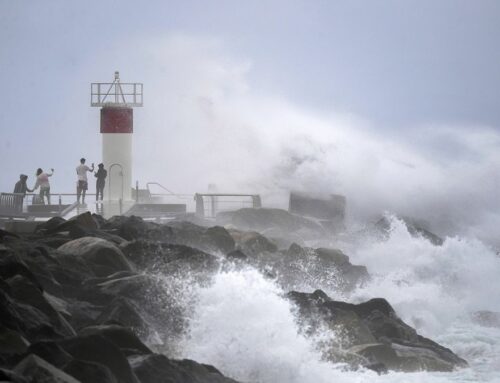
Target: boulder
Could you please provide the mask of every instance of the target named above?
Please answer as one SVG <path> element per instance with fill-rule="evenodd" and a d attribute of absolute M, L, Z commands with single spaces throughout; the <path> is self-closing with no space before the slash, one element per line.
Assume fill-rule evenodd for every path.
<path fill-rule="evenodd" d="M 36 286 L 39 290 L 43 290 L 42 286 L 38 281 L 34 274 L 29 269 L 25 263 L 17 257 L 12 254 L 8 256 L 0 258 L 0 278 L 6 280 L 14 276 L 19 275 L 24 277 L 31 281 L 32 284 Z"/>
<path fill-rule="evenodd" d="M 30 306 L 42 312 L 49 320 L 51 325 L 60 333 L 65 336 L 73 336 L 77 334 L 66 320 L 53 306 L 47 299 L 37 286 L 33 285 L 31 281 L 19 275 L 17 275 L 7 280 L 7 282 L 12 290 L 12 297 L 18 301 Z"/>
<path fill-rule="evenodd" d="M 286 237 L 290 234 L 299 234 L 304 238 L 308 238 L 312 239 L 327 236 L 328 232 L 324 229 L 322 225 L 312 220 L 293 214 L 281 209 L 261 208 L 256 209 L 250 208 L 245 208 L 236 211 L 226 212 L 222 212 L 218 214 L 216 220 L 218 224 L 225 225 L 231 225 L 240 230 L 251 231 L 257 231 L 266 236 L 271 237 Z"/>
<path fill-rule="evenodd" d="M 0 356 L 4 357 L 9 357 L 15 355 L 22 355 L 27 351 L 30 344 L 21 334 L 15 331 L 5 327 L 0 326 Z"/>
<path fill-rule="evenodd" d="M 88 230 L 93 231 L 98 229 L 99 227 L 97 220 L 95 220 L 90 212 L 86 212 L 79 215 L 73 217 L 68 220 L 58 217 L 54 217 L 42 224 L 38 225 L 37 231 L 48 235 L 61 232 L 70 232 L 73 228 L 78 227 L 84 230 Z"/>
<path fill-rule="evenodd" d="M 85 237 L 68 242 L 57 250 L 63 254 L 73 256 L 82 259 L 97 276 L 106 276 L 119 271 L 132 271 L 133 267 L 128 261 L 119 248 L 110 242 L 99 238 L 89 237 Z"/>
<path fill-rule="evenodd" d="M 35 355 L 31 354 L 17 364 L 13 371 L 17 374 L 28 379 L 32 382 L 46 382 L 69 383 L 79 383 L 79 381 L 39 357 Z"/>
<path fill-rule="evenodd" d="M 129 327 L 136 333 L 140 334 L 142 336 L 146 335 L 150 326 L 143 316 L 138 306 L 130 300 L 123 297 L 117 297 L 110 302 L 110 304 L 106 306 L 102 312 L 97 318 L 94 323 L 101 324 L 117 324 Z"/>
<path fill-rule="evenodd" d="M 61 338 L 63 335 L 56 330 L 52 325 L 50 319 L 42 312 L 36 308 L 29 305 L 18 302 L 12 298 L 2 290 L 0 288 L 0 324 L 5 327 L 18 332 L 31 342 L 45 338 L 54 339 Z"/>
<path fill-rule="evenodd" d="M 408 231 L 412 236 L 417 237 L 421 237 L 427 240 L 436 246 L 441 246 L 445 241 L 440 237 L 426 228 L 425 229 L 426 224 L 418 221 L 414 219 L 407 217 L 396 217 L 402 220 L 406 226 Z M 371 230 L 373 232 L 377 233 L 385 238 L 389 235 L 389 231 L 391 227 L 390 221 L 385 217 L 383 217 L 376 222 Z"/>
<path fill-rule="evenodd" d="M 320 289 L 311 294 L 306 293 L 290 292 L 287 296 L 298 306 L 299 322 L 302 327 L 307 328 L 310 335 L 325 326 L 335 329 L 339 335 L 335 341 L 340 348 L 363 357 L 371 364 L 382 364 L 390 369 L 400 371 L 450 371 L 458 367 L 467 367 L 467 362 L 456 355 L 450 350 L 432 341 L 417 334 L 416 330 L 410 327 L 399 318 L 390 304 L 384 298 L 377 298 L 358 304 L 354 304 L 332 300 Z M 325 350 L 326 354 L 335 355 L 335 350 Z"/>
<path fill-rule="evenodd" d="M 225 377 L 218 371 L 214 367 L 200 364 L 193 361 L 187 360 L 180 361 L 170 360 L 163 355 L 153 354 L 148 355 L 136 356 L 129 358 L 133 371 L 142 383 L 237 383 L 233 380 Z"/>
<path fill-rule="evenodd" d="M 2 368 L 0 368 L 0 382 L 26 383 L 30 382 L 28 379 L 21 376 L 17 374 L 13 371 Z"/>
<path fill-rule="evenodd" d="M 248 259 L 247 255 L 245 254 L 240 250 L 234 250 L 226 255 L 226 258 L 230 260 L 235 260 L 244 261 Z"/>
<path fill-rule="evenodd" d="M 233 238 L 237 245 L 238 249 L 242 250 L 246 255 L 251 256 L 267 252 L 276 252 L 278 249 L 276 245 L 267 238 L 256 232 L 246 232 L 233 229 L 228 231 Z"/>
<path fill-rule="evenodd" d="M 97 334 L 81 336 L 60 341 L 61 347 L 73 357 L 73 358 L 106 366 L 117 379 L 120 383 L 138 383 L 137 379 L 134 375 L 127 360 L 118 347 L 101 335 Z"/>
<path fill-rule="evenodd" d="M 127 354 L 150 354 L 153 352 L 140 341 L 138 337 L 129 329 L 125 327 L 117 325 L 108 325 L 89 326 L 80 331 L 79 335 L 84 336 L 97 334 L 101 335 Z"/>
<path fill-rule="evenodd" d="M 108 280 L 97 285 L 99 291 L 111 298 L 118 297 L 130 298 L 132 299 L 141 300 L 148 291 L 149 290 L 155 287 L 154 281 L 149 275 L 143 274 L 135 274 L 115 279 Z"/>
<path fill-rule="evenodd" d="M 67 221 L 64 218 L 56 216 L 51 218 L 47 221 L 38 224 L 36 232 L 48 233 L 52 233 L 56 232 L 58 227 Z"/>
<path fill-rule="evenodd" d="M 61 368 L 68 364 L 73 359 L 71 355 L 66 352 L 57 342 L 53 341 L 39 341 L 32 344 L 28 349 L 28 354 L 36 355 L 41 358 L 53 365 L 59 368 Z"/>
<path fill-rule="evenodd" d="M 326 288 L 343 292 L 349 292 L 366 282 L 369 277 L 366 267 L 351 264 L 348 256 L 335 249 L 315 249 L 307 247 L 302 247 L 294 243 L 288 249 L 273 253 L 255 253 L 249 258 L 248 262 L 267 274 L 274 275 L 285 290 L 301 289 L 305 287 L 314 288 L 320 284 Z"/>
<path fill-rule="evenodd" d="M 226 254 L 235 249 L 235 244 L 234 240 L 226 229 L 220 226 L 216 226 L 207 228 L 190 222 L 182 221 L 175 221 L 167 225 L 172 230 L 172 234 L 168 242 L 171 243 L 192 247 L 209 253 L 219 253 Z"/>
<path fill-rule="evenodd" d="M 211 247 L 215 251 L 219 251 L 225 254 L 235 249 L 235 243 L 233 239 L 226 229 L 220 226 L 213 226 L 215 227 L 210 227 L 205 230 L 202 236 L 203 241 L 205 246 L 210 250 Z"/>
<path fill-rule="evenodd" d="M 57 263 L 47 265 L 47 268 L 58 283 L 66 288 L 61 292 L 67 296 L 74 296 L 74 289 L 78 289 L 85 279 L 96 277 L 96 274 L 92 268 L 87 264 L 86 260 L 73 254 L 69 254 L 58 252 L 55 255 Z"/>
<path fill-rule="evenodd" d="M 107 221 L 101 228 L 111 233 L 115 234 L 128 241 L 139 239 L 165 240 L 171 236 L 171 230 L 168 226 L 144 221 L 142 218 L 134 216 L 114 216 Z"/>
<path fill-rule="evenodd" d="M 101 383 L 118 383 L 118 380 L 108 367 L 98 363 L 76 359 L 72 359 L 68 364 L 64 366 L 63 371 L 77 379 L 83 383 L 94 383 L 92 382 Z"/>
<path fill-rule="evenodd" d="M 159 243 L 148 240 L 142 240 L 129 242 L 121 246 L 123 253 L 136 265 L 140 268 L 150 271 L 160 271 L 165 274 L 185 273 L 189 272 L 202 273 L 212 272 L 218 270 L 219 262 L 216 256 L 202 251 L 201 250 L 183 245 Z"/>

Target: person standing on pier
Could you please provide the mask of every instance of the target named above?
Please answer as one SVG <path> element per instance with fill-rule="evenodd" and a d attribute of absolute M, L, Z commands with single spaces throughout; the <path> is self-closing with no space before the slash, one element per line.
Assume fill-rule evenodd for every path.
<path fill-rule="evenodd" d="M 15 184 L 14 193 L 21 194 L 23 195 L 23 199 L 27 192 L 33 192 L 33 190 L 28 188 L 27 183 L 28 176 L 23 174 L 20 175 L 20 180 Z"/>
<path fill-rule="evenodd" d="M 82 204 L 86 203 L 85 202 L 85 196 L 88 189 L 88 185 L 87 172 L 94 172 L 94 165 L 92 162 L 92 167 L 90 168 L 85 164 L 86 160 L 85 158 L 81 158 L 79 167 L 77 165 L 76 172 L 78 177 L 77 186 L 77 201 L 80 205 L 80 197 L 82 197 Z"/>
<path fill-rule="evenodd" d="M 96 182 L 96 201 L 99 201 L 99 195 L 101 199 L 102 202 L 103 198 L 103 192 L 105 185 L 105 180 L 107 176 L 107 172 L 104 168 L 103 162 L 98 165 L 98 171 L 94 174 L 97 179 Z"/>
<path fill-rule="evenodd" d="M 40 196 L 42 204 L 45 204 L 44 197 L 45 195 L 47 198 L 47 202 L 49 206 L 51 204 L 50 199 L 50 188 L 49 177 L 53 176 L 54 171 L 53 167 L 50 174 L 45 172 L 40 168 L 38 168 L 36 174 L 37 177 L 36 180 L 35 186 L 33 187 L 33 191 L 40 187 L 40 192 L 39 196 Z"/>
<path fill-rule="evenodd" d="M 28 176 L 21 173 L 20 178 L 20 179 L 15 185 L 13 193 L 18 195 L 15 198 L 16 207 L 17 205 L 20 209 L 22 211 L 23 202 L 27 192 L 33 192 L 33 190 L 28 188 L 27 183 Z"/>

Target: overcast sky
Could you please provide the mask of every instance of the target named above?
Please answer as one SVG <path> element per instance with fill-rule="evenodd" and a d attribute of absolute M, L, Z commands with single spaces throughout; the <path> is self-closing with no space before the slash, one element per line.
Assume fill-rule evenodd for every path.
<path fill-rule="evenodd" d="M 62 191 L 72 191 L 75 166 L 82 155 L 97 163 L 101 158 L 98 109 L 89 107 L 90 82 L 111 82 L 114 70 L 121 70 L 123 81 L 144 82 L 145 107 L 135 111 L 135 179 L 145 181 L 158 180 L 190 192 L 208 181 L 193 171 L 205 160 L 214 168 L 236 162 L 233 156 L 210 160 L 215 154 L 204 146 L 218 136 L 224 143 L 243 145 L 247 153 L 262 156 L 253 146 L 266 134 L 241 136 L 241 132 L 260 126 L 265 133 L 280 125 L 280 135 L 288 134 L 285 126 L 302 119 L 312 135 L 314 124 L 326 115 L 378 135 L 377 141 L 401 140 L 418 148 L 418 153 L 433 163 L 457 160 L 481 161 L 486 140 L 496 146 L 487 149 L 498 153 L 498 136 L 500 129 L 500 2 L 485 0 L 282 1 L 278 0 L 254 1 L 89 1 L 46 0 L 42 1 L 0 0 L 0 147 L 3 166 L 0 189 L 9 191 L 21 173 L 32 175 L 37 167 L 57 168 L 52 187 Z M 197 166 L 185 167 L 195 185 L 180 187 L 185 178 L 178 176 L 172 164 L 185 159 L 180 148 L 196 151 Z M 406 169 L 416 168 L 411 155 L 405 158 L 405 148 L 393 162 Z M 489 132 L 472 141 L 467 135 L 478 129 Z M 228 167 L 223 174 L 237 175 L 238 169 Z M 152 166 L 153 162 L 166 164 L 163 168 Z M 447 127 L 437 133 L 433 126 Z M 316 137 L 319 143 L 328 141 L 323 137 Z M 199 143 L 192 143 L 194 137 L 200 137 Z"/>

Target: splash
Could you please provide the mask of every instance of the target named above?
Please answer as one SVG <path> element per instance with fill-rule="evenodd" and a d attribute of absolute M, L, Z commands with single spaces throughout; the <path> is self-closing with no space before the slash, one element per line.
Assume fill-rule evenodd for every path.
<path fill-rule="evenodd" d="M 195 308 L 191 318 L 189 334 L 182 343 L 182 357 L 189 358 L 216 366 L 224 374 L 242 382 L 275 383 L 323 383 L 335 381 L 344 382 L 471 382 L 481 380 L 495 383 L 495 376 L 480 375 L 472 369 L 466 369 L 451 373 L 391 373 L 380 376 L 370 370 L 349 371 L 342 365 L 323 361 L 317 347 L 318 339 L 309 339 L 302 335 L 296 323 L 291 303 L 283 298 L 283 291 L 271 281 L 254 269 L 224 271 L 215 276 L 212 285 L 199 289 Z"/>

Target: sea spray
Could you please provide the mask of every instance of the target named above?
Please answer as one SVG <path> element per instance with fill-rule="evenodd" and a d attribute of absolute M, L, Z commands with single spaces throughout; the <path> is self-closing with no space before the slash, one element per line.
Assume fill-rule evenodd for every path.
<path fill-rule="evenodd" d="M 242 382 L 267 383 L 323 383 L 335 381 L 340 382 L 426 382 L 435 383 L 457 381 L 475 381 L 476 373 L 469 369 L 448 373 L 391 373 L 379 376 L 375 372 L 363 369 L 355 371 L 348 370 L 345 365 L 322 361 L 321 352 L 317 350 L 318 339 L 309 339 L 302 334 L 296 322 L 292 305 L 284 297 L 283 291 L 271 280 L 265 277 L 255 269 L 246 268 L 238 270 L 226 270 L 216 275 L 211 285 L 199 289 L 187 336 L 181 344 L 183 357 L 214 365 L 226 375 Z M 333 335 L 325 333 L 325 337 Z"/>
<path fill-rule="evenodd" d="M 500 259 L 493 250 L 478 240 L 455 237 L 446 238 L 442 246 L 435 246 L 423 237 L 411 235 L 403 221 L 393 217 L 388 217 L 391 224 L 387 239 L 370 240 L 357 247 L 352 247 L 348 250 L 352 261 L 361 264 L 366 265 L 372 277 L 370 282 L 358 289 L 350 296 L 350 300 L 356 302 L 364 301 L 374 297 L 384 297 L 393 305 L 400 316 L 426 335 L 431 336 L 439 334 L 460 316 L 479 310 L 500 311 L 500 300 L 493 298 L 500 296 L 500 285 L 497 280 L 500 273 Z"/>
<path fill-rule="evenodd" d="M 197 360 L 215 365 L 226 374 L 242 381 L 257 382 L 323 382 L 335 370 L 333 366 L 320 360 L 319 354 L 312 349 L 312 345 L 303 337 L 298 334 L 297 327 L 291 314 L 291 304 L 282 297 L 283 293 L 272 281 L 268 280 L 254 268 L 242 270 L 222 272 L 215 277 L 212 286 L 199 290 L 199 300 L 190 324 L 190 333 L 184 344 L 185 356 Z"/>
<path fill-rule="evenodd" d="M 471 321 L 471 314 L 479 310 L 500 311 L 500 285 L 498 281 L 500 274 L 500 259 L 493 249 L 476 239 L 455 237 L 446 238 L 442 246 L 435 246 L 423 237 L 411 235 L 403 221 L 392 216 L 388 216 L 391 226 L 386 239 L 368 239 L 360 246 L 350 246 L 348 251 L 352 261 L 366 265 L 372 277 L 369 282 L 352 293 L 348 300 L 355 302 L 365 301 L 374 297 L 384 297 L 389 301 L 404 321 L 416 328 L 418 332 L 450 348 L 469 362 L 472 368 L 472 376 L 479 381 L 500 381 L 500 328 L 484 328 Z"/>

